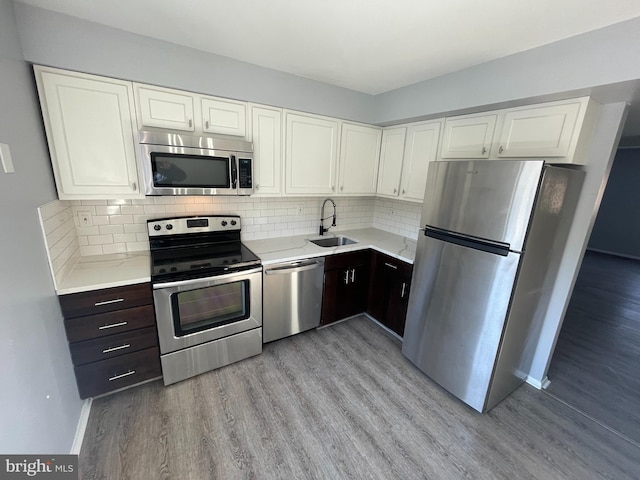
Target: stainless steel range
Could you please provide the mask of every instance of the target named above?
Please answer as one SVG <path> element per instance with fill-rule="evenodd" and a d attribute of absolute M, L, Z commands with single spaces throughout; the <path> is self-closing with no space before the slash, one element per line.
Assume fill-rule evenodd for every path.
<path fill-rule="evenodd" d="M 241 218 L 233 215 L 211 215 L 148 220 L 148 232 L 150 244 L 152 270 L 151 277 L 161 355 L 164 384 L 168 385 L 258 354 L 262 352 L 262 268 L 260 259 L 240 242 Z"/>

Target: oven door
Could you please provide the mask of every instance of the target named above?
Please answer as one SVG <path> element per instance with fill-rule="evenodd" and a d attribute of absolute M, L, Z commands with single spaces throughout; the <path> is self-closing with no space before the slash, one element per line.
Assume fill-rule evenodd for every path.
<path fill-rule="evenodd" d="M 250 270 L 211 277 L 153 284 L 153 293 L 161 354 L 165 354 L 260 327 L 262 326 L 262 267 Z"/>
<path fill-rule="evenodd" d="M 159 145 L 141 144 L 142 166 L 145 185 L 145 194 L 150 195 L 238 195 L 238 171 L 236 155 L 230 152 L 196 148 Z"/>

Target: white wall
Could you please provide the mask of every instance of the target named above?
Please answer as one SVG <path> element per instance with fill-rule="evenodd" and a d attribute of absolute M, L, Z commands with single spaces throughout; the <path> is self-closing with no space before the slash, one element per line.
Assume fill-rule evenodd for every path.
<path fill-rule="evenodd" d="M 0 173 L 0 222 L 3 226 L 0 242 L 0 326 L 0 361 L 2 376 L 0 394 L 0 453 L 69 453 L 82 404 L 78 396 L 60 310 L 48 269 L 45 250 L 37 212 L 38 206 L 55 198 L 51 169 L 30 69 L 21 56 L 12 3 L 8 0 L 0 0 L 0 123 L 0 142 L 9 144 L 16 170 L 15 174 Z"/>

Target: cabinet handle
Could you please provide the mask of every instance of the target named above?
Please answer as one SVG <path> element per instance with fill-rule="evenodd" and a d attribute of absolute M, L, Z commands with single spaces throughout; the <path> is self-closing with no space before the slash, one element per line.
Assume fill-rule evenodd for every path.
<path fill-rule="evenodd" d="M 356 269 L 355 268 L 351 270 L 351 282 L 354 283 L 355 283 L 355 273 Z"/>
<path fill-rule="evenodd" d="M 504 149 L 503 146 L 500 146 L 499 148 L 499 152 L 500 154 L 503 153 Z"/>
<path fill-rule="evenodd" d="M 403 195 L 407 192 L 406 191 L 405 189 L 402 189 L 402 193 Z"/>
<path fill-rule="evenodd" d="M 401 298 L 404 298 L 405 294 L 406 286 L 406 282 L 403 282 L 402 285 Z"/>
<path fill-rule="evenodd" d="M 98 327 L 99 330 L 103 330 L 117 327 L 127 325 L 128 322 L 124 321 L 125 322 L 120 322 L 118 323 L 105 325 Z"/>
<path fill-rule="evenodd" d="M 340 189 L 342 192 L 344 190 L 344 186 L 341 186 Z"/>
<path fill-rule="evenodd" d="M 256 190 L 260 189 L 259 188 L 259 184 L 256 184 L 255 187 Z"/>
<path fill-rule="evenodd" d="M 393 269 L 397 270 L 398 268 L 397 266 L 389 263 L 386 263 L 385 261 L 384 265 Z"/>
<path fill-rule="evenodd" d="M 349 270 L 345 270 L 344 281 L 344 282 L 346 286 L 349 282 Z"/>
<path fill-rule="evenodd" d="M 128 348 L 132 347 L 131 346 L 130 344 L 124 344 L 117 347 L 108 348 L 102 351 L 103 354 L 109 353 L 120 350 Z"/>
<path fill-rule="evenodd" d="M 122 378 L 135 374 L 136 372 L 135 370 L 131 370 L 125 373 L 113 376 L 108 379 L 110 381 L 116 380 Z"/>
<path fill-rule="evenodd" d="M 122 302 L 125 300 L 122 298 L 118 298 L 120 299 L 116 299 L 98 302 L 94 304 L 95 307 L 99 306 L 116 303 Z"/>
<path fill-rule="evenodd" d="M 134 182 L 132 184 L 132 190 L 135 191 L 137 190 L 137 184 L 138 183 Z"/>
<path fill-rule="evenodd" d="M 395 187 L 393 190 L 394 195 L 395 194 L 397 193 L 397 189 Z"/>
<path fill-rule="evenodd" d="M 481 152 L 483 155 L 486 154 L 486 147 L 483 147 L 482 150 L 482 152 Z"/>
<path fill-rule="evenodd" d="M 192 119 L 189 119 L 188 121 L 188 125 L 191 129 L 192 125 Z"/>
<path fill-rule="evenodd" d="M 335 185 L 332 185 L 331 188 L 331 190 L 335 192 Z"/>
<path fill-rule="evenodd" d="M 209 121 L 207 121 L 209 120 L 205 121 L 205 128 L 208 129 L 209 129 Z"/>

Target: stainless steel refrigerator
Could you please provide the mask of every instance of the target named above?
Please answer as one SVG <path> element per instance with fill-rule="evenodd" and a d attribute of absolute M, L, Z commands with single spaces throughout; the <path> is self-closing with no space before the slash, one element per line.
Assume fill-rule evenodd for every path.
<path fill-rule="evenodd" d="M 584 173 L 576 169 L 550 166 L 539 160 L 511 161 L 480 161 L 435 162 L 430 165 L 422 214 L 402 351 L 420 370 L 447 390 L 481 413 L 489 410 L 513 391 L 525 380 L 545 313 L 582 185 Z"/>

